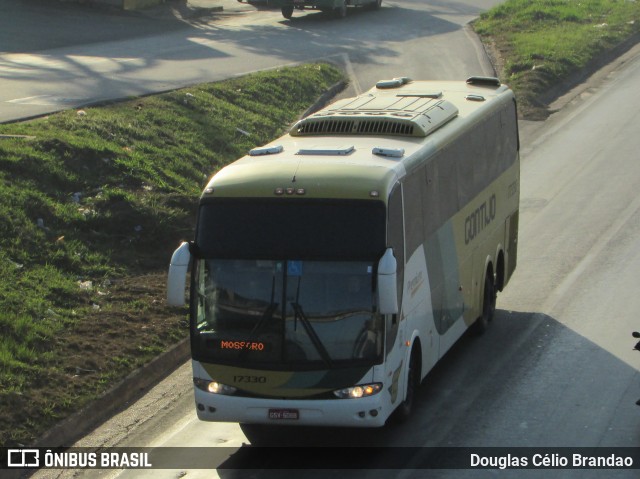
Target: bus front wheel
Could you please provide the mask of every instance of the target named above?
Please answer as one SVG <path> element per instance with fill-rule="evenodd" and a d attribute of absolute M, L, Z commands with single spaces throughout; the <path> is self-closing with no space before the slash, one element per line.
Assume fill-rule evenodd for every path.
<path fill-rule="evenodd" d="M 420 356 L 419 345 L 415 344 L 412 350 L 408 367 L 405 399 L 398 408 L 397 413 L 398 420 L 402 422 L 406 421 L 410 416 L 414 408 L 414 404 L 416 397 L 416 393 L 421 381 L 421 360 Z"/>
<path fill-rule="evenodd" d="M 284 18 L 289 19 L 291 19 L 293 14 L 294 7 L 292 6 L 284 6 L 281 8 L 281 12 Z"/>
<path fill-rule="evenodd" d="M 483 308 L 481 316 L 474 323 L 471 328 L 474 335 L 481 335 L 486 331 L 491 320 L 493 319 L 496 307 L 496 302 L 497 294 L 496 287 L 492 272 L 488 270 L 484 281 L 483 304 Z"/>

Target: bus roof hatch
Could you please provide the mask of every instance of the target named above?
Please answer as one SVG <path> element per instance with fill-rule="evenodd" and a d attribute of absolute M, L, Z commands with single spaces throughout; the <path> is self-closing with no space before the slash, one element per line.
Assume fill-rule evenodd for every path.
<path fill-rule="evenodd" d="M 349 135 L 398 136 L 425 137 L 458 115 L 458 108 L 449 101 L 440 99 L 441 94 L 430 93 L 425 95 L 411 94 L 368 94 L 335 103 L 328 107 L 297 122 L 289 133 L 293 136 Z"/>

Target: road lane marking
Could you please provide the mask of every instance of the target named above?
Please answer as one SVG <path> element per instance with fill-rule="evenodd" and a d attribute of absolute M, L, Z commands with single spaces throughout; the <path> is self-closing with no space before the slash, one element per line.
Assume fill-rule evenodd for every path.
<path fill-rule="evenodd" d="M 81 104 L 88 101 L 88 98 L 70 98 L 51 95 L 38 95 L 36 96 L 26 97 L 4 101 L 8 103 L 23 105 L 46 106 L 64 106 Z"/>

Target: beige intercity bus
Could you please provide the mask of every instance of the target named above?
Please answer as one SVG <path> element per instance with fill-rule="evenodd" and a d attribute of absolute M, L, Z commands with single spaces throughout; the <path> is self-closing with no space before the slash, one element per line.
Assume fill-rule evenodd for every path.
<path fill-rule="evenodd" d="M 171 260 L 168 282 L 168 302 L 174 305 L 184 305 L 187 273 L 190 269 L 190 314 L 195 402 L 200 420 L 227 421 L 249 424 L 326 425 L 364 427 L 383 426 L 392 413 L 404 418 L 410 413 L 415 391 L 430 370 L 468 328 L 482 333 L 494 315 L 497 293 L 506 286 L 516 266 L 519 202 L 519 141 L 514 92 L 494 78 L 474 76 L 465 81 L 413 81 L 405 77 L 381 82 L 361 96 L 339 101 L 299 121 L 288 134 L 255 150 L 214 174 L 201 195 L 194 239 L 179 246 Z"/>

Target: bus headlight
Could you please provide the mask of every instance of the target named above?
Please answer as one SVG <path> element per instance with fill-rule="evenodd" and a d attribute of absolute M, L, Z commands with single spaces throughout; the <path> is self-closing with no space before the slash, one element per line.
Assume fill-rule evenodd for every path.
<path fill-rule="evenodd" d="M 228 395 L 232 395 L 238 390 L 234 387 L 230 386 L 220 383 L 216 381 L 212 381 L 198 378 L 194 378 L 194 384 L 197 388 L 209 393 L 215 394 Z"/>
<path fill-rule="evenodd" d="M 359 398 L 371 396 L 377 394 L 382 388 L 382 383 L 373 383 L 369 384 L 359 385 L 353 387 L 341 389 L 333 392 L 338 398 L 342 399 L 346 399 Z"/>

